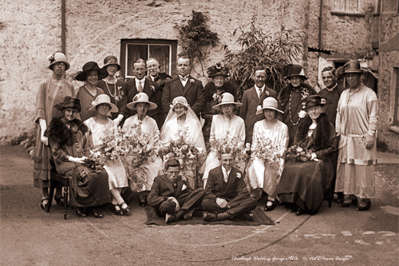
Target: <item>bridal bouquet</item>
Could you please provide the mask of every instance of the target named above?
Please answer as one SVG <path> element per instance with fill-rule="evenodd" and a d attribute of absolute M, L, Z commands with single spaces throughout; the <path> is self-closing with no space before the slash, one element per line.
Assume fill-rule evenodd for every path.
<path fill-rule="evenodd" d="M 287 151 L 287 158 L 295 163 L 297 161 L 295 160 L 307 161 L 311 160 L 312 156 L 312 153 L 314 153 L 314 150 L 310 149 L 303 148 L 298 145 L 294 145 L 290 147 L 289 147 Z"/>
<path fill-rule="evenodd" d="M 263 136 L 259 136 L 258 138 L 257 136 L 257 145 L 252 147 L 251 152 L 251 157 L 259 159 L 265 162 L 266 163 L 271 163 L 278 162 L 282 155 L 281 154 L 282 147 L 281 146 L 276 144 L 269 138 Z"/>
<path fill-rule="evenodd" d="M 209 142 L 210 150 L 216 152 L 218 155 L 218 157 L 227 150 L 230 150 L 230 153 L 232 153 L 234 158 L 235 158 L 236 164 L 246 160 L 248 156 L 243 141 L 235 137 L 233 138 L 229 138 L 229 133 L 227 133 L 224 138 L 213 140 Z"/>

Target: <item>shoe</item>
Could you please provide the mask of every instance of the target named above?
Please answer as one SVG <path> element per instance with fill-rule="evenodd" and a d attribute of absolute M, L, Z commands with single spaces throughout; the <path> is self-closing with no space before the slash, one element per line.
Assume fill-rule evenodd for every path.
<path fill-rule="evenodd" d="M 243 220 L 249 221 L 253 221 L 254 214 L 251 212 L 247 212 L 249 213 L 246 213 L 240 216 L 242 217 L 239 217 Z"/>
<path fill-rule="evenodd" d="M 349 197 L 351 198 L 342 201 L 339 205 L 339 207 L 348 207 L 353 204 L 355 207 L 357 204 L 357 200 L 356 196 L 355 198 Z"/>
<path fill-rule="evenodd" d="M 95 207 L 92 209 L 94 217 L 97 218 L 102 218 L 104 217 L 102 212 L 101 208 L 97 207 Z"/>
<path fill-rule="evenodd" d="M 371 205 L 371 201 L 367 199 L 364 199 L 360 202 L 366 202 L 366 206 L 360 206 L 358 203 L 357 206 L 356 211 L 366 211 L 370 209 Z"/>
<path fill-rule="evenodd" d="M 41 201 L 41 205 L 40 203 L 41 208 L 47 212 L 49 212 L 49 198 L 43 198 Z"/>
<path fill-rule="evenodd" d="M 336 192 L 338 193 L 334 193 L 333 199 L 336 203 L 341 204 L 344 200 L 344 194 L 341 192 Z"/>
<path fill-rule="evenodd" d="M 208 212 L 204 212 L 203 217 L 203 221 L 210 222 L 217 221 L 217 217 L 216 214 Z"/>
<path fill-rule="evenodd" d="M 192 217 L 203 217 L 204 211 L 203 211 L 199 209 L 195 209 L 193 212 Z"/>
<path fill-rule="evenodd" d="M 85 208 L 80 207 L 79 206 L 76 210 L 77 215 L 82 217 L 86 217 L 87 215 Z"/>
<path fill-rule="evenodd" d="M 123 215 L 123 211 L 121 209 L 119 205 L 114 205 L 114 209 L 116 214 L 119 215 Z"/>
<path fill-rule="evenodd" d="M 120 205 L 121 211 L 124 213 L 122 214 L 126 214 L 130 212 L 129 206 L 124 202 Z"/>
<path fill-rule="evenodd" d="M 138 204 L 139 202 L 139 206 L 144 207 L 147 205 L 147 199 L 145 198 L 148 198 L 144 196 L 140 196 L 139 199 Z"/>
<path fill-rule="evenodd" d="M 167 213 L 165 216 L 165 224 L 167 224 L 171 222 L 176 222 L 176 217 L 174 215 L 170 214 Z"/>
<path fill-rule="evenodd" d="M 298 207 L 297 211 L 296 212 L 296 216 L 299 216 L 305 213 L 305 211 Z"/>
<path fill-rule="evenodd" d="M 185 220 L 189 220 L 193 217 L 194 209 L 189 210 L 187 213 L 184 214 L 183 219 Z"/>
<path fill-rule="evenodd" d="M 64 197 L 57 197 L 55 194 L 54 199 L 56 201 L 57 205 L 65 206 L 64 205 L 65 200 Z"/>
<path fill-rule="evenodd" d="M 276 205 L 276 200 L 273 201 L 269 200 L 268 200 L 265 205 L 264 211 L 270 211 L 274 210 L 274 209 Z"/>

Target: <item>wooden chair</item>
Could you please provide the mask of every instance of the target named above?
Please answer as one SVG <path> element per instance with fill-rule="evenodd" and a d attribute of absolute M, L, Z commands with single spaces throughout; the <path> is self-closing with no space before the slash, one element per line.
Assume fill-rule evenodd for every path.
<path fill-rule="evenodd" d="M 48 212 L 49 212 L 51 207 L 54 194 L 54 189 L 58 187 L 65 187 L 64 200 L 64 218 L 66 221 L 67 217 L 67 213 L 68 203 L 67 205 L 69 190 L 69 179 L 66 175 L 59 174 L 56 172 L 54 162 L 52 158 L 51 158 L 50 162 L 53 167 L 51 174 L 50 190 L 49 195 L 49 204 L 47 213 Z"/>

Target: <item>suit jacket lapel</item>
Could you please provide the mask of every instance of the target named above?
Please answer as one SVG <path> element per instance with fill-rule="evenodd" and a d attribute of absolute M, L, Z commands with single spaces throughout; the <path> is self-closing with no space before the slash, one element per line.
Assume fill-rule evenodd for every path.
<path fill-rule="evenodd" d="M 186 94 L 191 87 L 192 87 L 192 83 L 190 81 L 191 77 L 189 76 L 188 76 L 186 84 L 184 88 L 184 94 L 182 95 L 186 95 Z"/>
<path fill-rule="evenodd" d="M 226 192 L 228 189 L 228 188 L 234 184 L 236 176 L 236 172 L 234 168 L 232 168 L 229 175 L 228 180 L 226 187 Z"/>
<path fill-rule="evenodd" d="M 224 173 L 222 167 L 223 166 L 219 166 L 219 173 L 217 175 L 218 180 L 217 181 L 220 185 L 222 189 L 222 191 L 225 191 L 226 189 L 226 183 L 224 181 Z"/>
<path fill-rule="evenodd" d="M 252 96 L 255 101 L 255 102 L 259 103 L 259 98 L 256 91 L 255 87 L 251 88 L 251 94 Z"/>
<path fill-rule="evenodd" d="M 173 192 L 174 195 L 176 193 L 174 193 L 175 191 L 173 185 L 168 179 L 166 175 L 164 175 L 163 177 L 162 175 L 163 181 L 166 187 L 168 187 L 171 192 Z"/>
<path fill-rule="evenodd" d="M 177 186 L 175 196 L 178 197 L 181 193 L 182 192 L 181 189 L 182 191 L 183 182 L 182 180 L 178 180 L 177 182 Z"/>

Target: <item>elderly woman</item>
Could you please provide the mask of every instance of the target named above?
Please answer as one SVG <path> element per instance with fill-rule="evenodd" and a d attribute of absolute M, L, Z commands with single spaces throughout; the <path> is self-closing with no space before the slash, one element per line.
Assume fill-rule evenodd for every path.
<path fill-rule="evenodd" d="M 141 92 L 134 97 L 132 102 L 127 105 L 127 108 L 131 109 L 136 111 L 137 113 L 126 120 L 122 128 L 131 134 L 135 134 L 137 131 L 137 126 L 139 126 L 143 134 L 148 134 L 148 140 L 155 140 L 159 139 L 159 130 L 156 121 L 152 118 L 146 115 L 148 110 L 153 110 L 157 108 L 156 104 L 149 101 L 148 94 Z M 140 192 L 139 205 L 143 207 L 147 205 L 147 197 L 150 191 L 154 181 L 155 177 L 162 173 L 162 160 L 158 157 L 152 162 L 148 162 L 145 164 L 146 168 L 146 174 L 145 181 L 142 188 L 138 188 L 138 192 Z"/>
<path fill-rule="evenodd" d="M 120 111 L 126 102 L 126 97 L 124 96 L 125 86 L 125 82 L 121 79 L 116 78 L 116 74 L 121 68 L 116 57 L 111 55 L 104 58 L 104 65 L 102 69 L 107 71 L 108 76 L 102 79 L 97 82 L 97 87 L 103 90 L 105 94 L 107 94 L 110 98 L 112 103 L 116 105 Z M 117 127 L 122 120 L 125 115 L 119 112 L 110 113 Z"/>
<path fill-rule="evenodd" d="M 62 118 L 53 118 L 46 132 L 57 172 L 65 175 L 70 178 L 71 197 L 70 202 L 71 206 L 77 207 L 76 211 L 79 216 L 86 216 L 88 206 L 92 211 L 95 218 L 103 218 L 103 214 L 100 206 L 110 202 L 110 199 L 107 172 L 103 169 L 91 170 L 85 164 L 86 157 L 90 154 L 87 140 L 85 135 L 88 131 L 87 126 L 83 124 L 80 120 L 76 118 L 81 110 L 80 101 L 79 99 L 66 96 L 63 102 L 55 106 L 63 113 Z"/>
<path fill-rule="evenodd" d="M 227 139 L 232 140 L 234 138 L 238 139 L 243 146 L 245 139 L 245 127 L 244 120 L 238 116 L 233 113 L 234 108 L 243 105 L 240 103 L 236 103 L 232 94 L 226 92 L 220 96 L 221 100 L 220 103 L 212 107 L 214 110 L 218 110 L 222 112 L 222 114 L 216 115 L 213 116 L 210 134 L 210 144 L 214 141 L 223 140 Z M 205 168 L 203 178 L 205 187 L 208 179 L 209 171 L 219 166 L 220 162 L 217 156 L 217 152 L 215 150 L 211 150 L 207 157 L 205 164 Z"/>
<path fill-rule="evenodd" d="M 318 210 L 322 202 L 324 195 L 328 195 L 334 172 L 332 162 L 330 156 L 337 148 L 337 140 L 333 125 L 330 123 L 326 114 L 322 113 L 322 107 L 325 103 L 325 99 L 317 95 L 313 95 L 306 98 L 306 110 L 308 114 L 300 123 L 293 144 L 298 146 L 300 151 L 307 151 L 308 156 L 299 156 L 297 163 L 288 161 L 285 165 L 279 185 L 276 192 L 281 202 L 291 206 L 298 216 L 304 213 L 315 214 Z M 298 151 L 294 146 L 292 150 Z"/>
<path fill-rule="evenodd" d="M 118 108 L 112 103 L 109 96 L 105 94 L 102 94 L 98 96 L 89 110 L 97 112 L 96 116 L 90 118 L 83 123 L 89 128 L 89 137 L 88 139 L 90 148 L 94 149 L 104 144 L 102 139 L 108 134 L 110 135 L 114 134 L 116 127 L 116 123 L 106 116 L 109 112 L 114 113 L 118 112 Z M 129 208 L 121 196 L 122 188 L 128 187 L 128 183 L 126 173 L 121 161 L 117 159 L 112 159 L 114 160 L 107 159 L 104 168 L 108 172 L 109 189 L 112 196 L 112 202 L 116 215 L 122 215 L 129 212 Z"/>
<path fill-rule="evenodd" d="M 74 96 L 74 86 L 64 78 L 65 71 L 71 67 L 63 53 L 58 52 L 49 56 L 48 59 L 50 63 L 48 68 L 52 71 L 52 75 L 41 83 L 38 92 L 36 100 L 36 115 L 35 119 L 36 125 L 36 144 L 34 160 L 34 169 L 33 173 L 34 181 L 34 186 L 42 189 L 42 198 L 40 206 L 44 210 L 48 211 L 49 203 L 49 191 L 51 175 L 51 166 L 50 162 L 51 154 L 50 148 L 48 145 L 48 138 L 44 134 L 49 124 L 54 117 L 59 117 L 62 113 L 56 108 L 54 106 L 62 102 L 66 96 Z M 57 204 L 61 203 L 65 200 L 61 197 L 61 190 L 57 189 L 55 197 Z"/>
<path fill-rule="evenodd" d="M 170 109 L 164 124 L 161 130 L 161 139 L 164 143 L 174 139 L 178 136 L 178 132 L 182 130 L 187 131 L 187 141 L 191 142 L 198 148 L 205 150 L 205 146 L 203 134 L 201 129 L 201 125 L 197 117 L 185 98 L 183 96 L 179 96 L 174 98 L 170 107 Z"/>
<path fill-rule="evenodd" d="M 290 64 L 285 67 L 286 75 L 284 79 L 288 81 L 289 84 L 281 90 L 278 96 L 278 100 L 280 105 L 279 109 L 285 112 L 280 120 L 285 123 L 288 127 L 289 133 L 289 145 L 292 145 L 298 127 L 300 122 L 306 115 L 305 108 L 305 99 L 310 95 L 316 94 L 316 91 L 309 85 L 304 82 L 308 79 L 305 75 L 302 66 L 298 65 L 294 65 Z"/>
<path fill-rule="evenodd" d="M 266 202 L 264 210 L 266 211 L 270 211 L 274 209 L 276 205 L 276 201 L 275 199 L 277 186 L 278 186 L 284 166 L 285 161 L 283 157 L 286 151 L 288 144 L 288 127 L 283 123 L 277 119 L 277 113 L 282 111 L 278 109 L 278 103 L 276 99 L 272 97 L 268 97 L 263 102 L 262 108 L 257 111 L 256 115 L 263 113 L 265 119 L 262 120 L 255 123 L 254 127 L 252 144 L 251 149 L 254 152 L 250 161 L 247 173 L 251 189 L 258 199 L 261 197 L 263 191 L 267 194 L 268 198 Z M 258 157 L 255 152 L 265 141 L 276 147 L 277 160 L 273 162 L 267 162 Z"/>
<path fill-rule="evenodd" d="M 343 91 L 339 100 L 336 121 L 336 132 L 340 135 L 336 185 L 335 192 L 343 192 L 345 196 L 344 201 L 339 205 L 342 207 L 347 207 L 358 202 L 357 211 L 363 211 L 368 210 L 371 205 L 370 198 L 374 198 L 375 180 L 375 166 L 377 158 L 376 141 L 376 135 L 378 119 L 378 100 L 375 92 L 361 83 L 360 79 L 361 73 L 359 62 L 353 59 L 344 65 L 345 80 L 349 86 L 348 90 Z"/>
<path fill-rule="evenodd" d="M 207 68 L 208 76 L 212 81 L 208 82 L 204 88 L 205 100 L 205 106 L 204 110 L 201 114 L 202 118 L 205 119 L 205 123 L 203 127 L 203 131 L 205 142 L 208 142 L 211 132 L 212 119 L 215 114 L 220 114 L 221 112 L 219 108 L 215 109 L 212 107 L 222 102 L 220 97 L 223 93 L 227 92 L 233 95 L 235 100 L 237 98 L 235 85 L 231 82 L 226 80 L 229 75 L 228 73 L 228 69 L 220 63 L 215 64 L 217 65 Z"/>
<path fill-rule="evenodd" d="M 100 68 L 96 62 L 91 61 L 86 63 L 83 67 L 83 71 L 82 71 L 76 76 L 76 80 L 85 82 L 85 84 L 77 90 L 76 97 L 80 100 L 82 108 L 82 112 L 80 114 L 81 121 L 86 121 L 87 119 L 96 115 L 96 111 L 90 111 L 89 109 L 91 106 L 92 102 L 96 99 L 99 94 L 105 94 L 103 90 L 97 87 L 97 82 L 102 79 L 108 76 L 108 74 L 106 70 Z"/>

